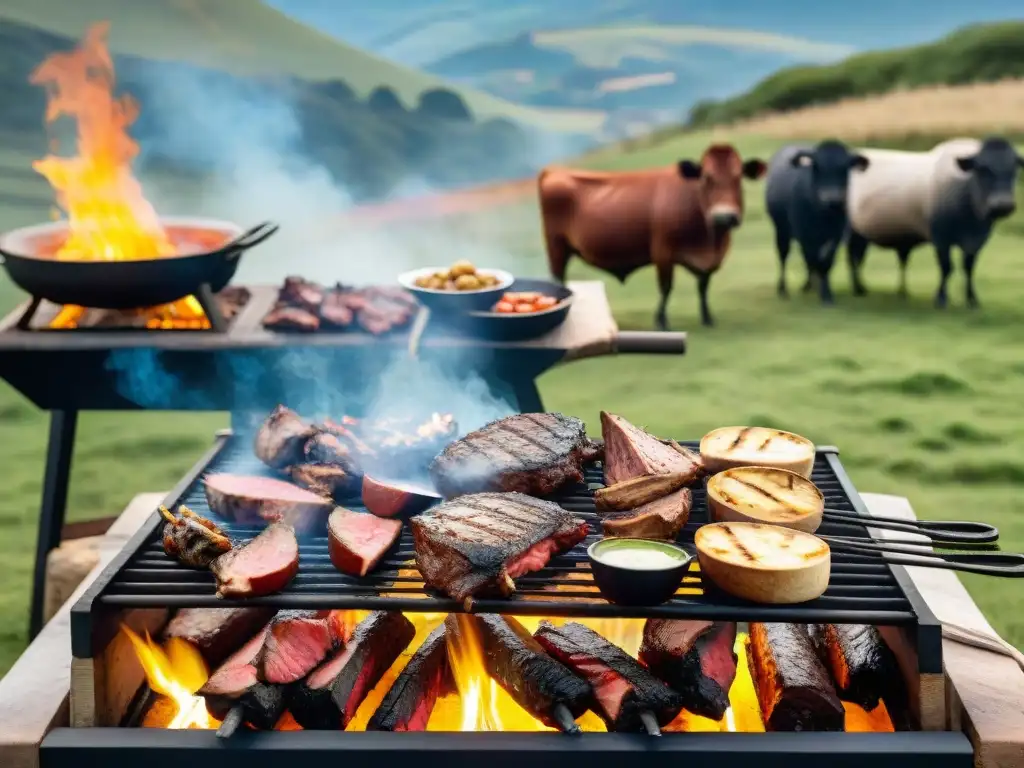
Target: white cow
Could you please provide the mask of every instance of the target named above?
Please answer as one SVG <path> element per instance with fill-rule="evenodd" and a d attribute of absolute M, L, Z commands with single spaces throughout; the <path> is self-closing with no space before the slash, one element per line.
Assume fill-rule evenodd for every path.
<path fill-rule="evenodd" d="M 973 307 L 978 305 L 973 283 L 973 270 L 980 250 L 988 240 L 995 222 L 1012 214 L 1015 210 L 1014 189 L 1018 168 L 1024 163 L 1009 142 L 1000 136 L 981 140 L 960 138 L 941 143 L 928 152 L 864 149 L 860 151 L 869 161 L 864 172 L 850 175 L 847 201 L 849 222 L 848 253 L 854 294 L 866 294 L 860 275 L 868 243 L 896 250 L 900 264 L 900 295 L 906 295 L 906 267 L 911 250 L 920 244 L 930 242 L 934 245 L 942 280 L 935 297 L 936 306 L 943 307 L 947 304 L 947 283 L 952 270 L 951 249 L 958 246 L 963 252 L 963 266 L 966 276 L 966 302 Z"/>

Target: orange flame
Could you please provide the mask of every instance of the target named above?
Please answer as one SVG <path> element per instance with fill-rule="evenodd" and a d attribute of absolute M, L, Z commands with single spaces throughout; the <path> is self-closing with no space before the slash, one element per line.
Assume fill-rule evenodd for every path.
<path fill-rule="evenodd" d="M 208 678 L 209 674 L 204 661 L 196 648 L 180 638 L 171 638 L 164 648 L 154 642 L 147 633 L 144 639 L 126 626 L 122 625 L 122 629 L 132 643 L 151 690 L 174 703 L 175 713 L 164 727 L 171 729 L 215 728 L 218 722 L 207 713 L 204 698 L 195 695 Z"/>

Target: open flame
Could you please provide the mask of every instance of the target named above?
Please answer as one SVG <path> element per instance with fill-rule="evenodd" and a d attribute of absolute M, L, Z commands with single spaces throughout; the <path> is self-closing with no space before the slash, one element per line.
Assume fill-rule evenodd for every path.
<path fill-rule="evenodd" d="M 501 731 L 508 732 L 531 732 L 551 730 L 519 706 L 505 690 L 486 673 L 482 645 L 474 624 L 458 613 L 457 620 L 461 622 L 460 643 L 449 636 L 448 650 L 456 692 L 438 699 L 427 726 L 427 731 L 452 732 Z M 122 627 L 131 640 L 151 688 L 163 698 L 147 714 L 143 725 L 176 729 L 218 727 L 219 722 L 207 713 L 203 699 L 194 695 L 209 676 L 198 651 L 184 641 L 172 640 L 163 647 Z M 765 731 L 746 659 L 748 638 L 740 632 L 734 648 L 738 656 L 737 674 L 730 691 L 730 707 L 721 721 L 714 721 L 683 711 L 663 732 L 727 732 L 756 733 Z M 434 613 L 407 613 L 407 617 L 417 629 L 412 643 L 365 699 L 347 729 L 353 731 L 362 731 L 413 653 L 447 615 Z M 557 617 L 546 619 L 557 626 L 574 620 L 591 628 L 635 658 L 643 637 L 643 619 L 573 619 Z M 893 726 L 883 703 L 871 712 L 845 702 L 847 732 L 892 732 Z M 605 732 L 606 727 L 597 715 L 589 711 L 576 721 L 584 732 Z M 541 617 L 516 617 L 531 633 L 537 630 Z M 277 726 L 278 730 L 300 730 L 287 712 Z M 366 611 L 347 611 L 346 622 L 353 625 L 366 616 Z"/>
<path fill-rule="evenodd" d="M 76 50 L 52 54 L 31 74 L 30 83 L 47 88 L 46 123 L 52 123 L 62 117 L 71 117 L 77 124 L 76 156 L 64 157 L 51 154 L 33 163 L 33 168 L 48 180 L 55 191 L 57 203 L 68 217 L 68 236 L 52 255 L 55 259 L 85 261 L 121 261 L 173 256 L 178 252 L 133 174 L 131 165 L 140 148 L 127 131 L 139 114 L 138 104 L 128 95 L 114 95 L 115 75 L 113 60 L 107 46 L 108 22 L 91 25 Z M 210 327 L 199 302 L 192 296 L 150 311 L 146 327 Z M 87 310 L 69 305 L 51 323 L 51 327 L 75 327 Z"/>

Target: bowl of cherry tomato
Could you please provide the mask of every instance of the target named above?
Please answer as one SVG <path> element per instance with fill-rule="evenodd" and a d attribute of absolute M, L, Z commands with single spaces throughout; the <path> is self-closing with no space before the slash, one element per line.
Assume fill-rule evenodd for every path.
<path fill-rule="evenodd" d="M 517 278 L 497 299 L 488 310 L 468 312 L 464 314 L 447 316 L 444 321 L 463 333 L 478 338 L 502 341 L 515 341 L 536 338 L 555 329 L 564 322 L 571 308 L 573 297 L 572 291 L 563 285 L 549 281 L 524 278 Z"/>

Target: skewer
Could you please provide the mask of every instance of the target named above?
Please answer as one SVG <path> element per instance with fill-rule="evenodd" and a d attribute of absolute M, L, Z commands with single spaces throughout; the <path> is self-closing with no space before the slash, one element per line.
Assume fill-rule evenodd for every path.
<path fill-rule="evenodd" d="M 571 734 L 576 734 L 581 733 L 581 729 L 575 721 L 566 705 L 562 703 L 558 703 L 554 705 L 552 712 L 553 718 L 563 732 Z"/>
<path fill-rule="evenodd" d="M 237 730 L 242 725 L 244 717 L 244 708 L 240 705 L 235 705 L 229 711 L 216 732 L 217 738 L 230 738 Z"/>
<path fill-rule="evenodd" d="M 640 712 L 639 717 L 645 729 L 650 736 L 662 736 L 660 728 L 653 713 L 647 710 Z"/>

